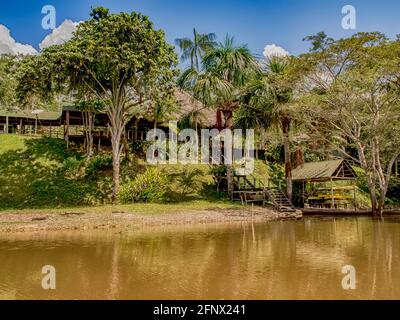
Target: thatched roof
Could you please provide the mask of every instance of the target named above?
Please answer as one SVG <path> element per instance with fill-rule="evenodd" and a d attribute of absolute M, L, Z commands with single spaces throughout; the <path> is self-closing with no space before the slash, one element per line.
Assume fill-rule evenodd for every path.
<path fill-rule="evenodd" d="M 347 160 L 343 159 L 334 160 L 319 162 L 306 163 L 294 169 L 292 173 L 293 177 L 293 181 L 326 181 L 330 180 L 353 179 L 357 176 L 355 172 Z"/>
<path fill-rule="evenodd" d="M 201 115 L 202 123 L 207 127 L 213 127 L 216 123 L 216 113 L 208 108 L 207 108 L 199 101 L 193 97 L 188 93 L 180 89 L 177 89 L 174 94 L 176 99 L 179 104 L 181 108 L 179 112 L 175 116 L 180 119 L 189 113 L 195 111 L 199 111 Z"/>

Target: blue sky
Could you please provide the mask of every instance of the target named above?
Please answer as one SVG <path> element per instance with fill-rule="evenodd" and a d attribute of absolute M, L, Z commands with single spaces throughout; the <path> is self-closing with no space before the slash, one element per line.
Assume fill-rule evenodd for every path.
<path fill-rule="evenodd" d="M 0 0 L 0 23 L 10 29 L 14 39 L 21 43 L 32 44 L 37 50 L 39 44 L 49 32 L 42 29 L 41 24 L 42 17 L 41 10 L 44 5 L 54 5 L 57 11 L 57 26 L 66 19 L 77 21 L 87 19 L 91 6 L 103 5 L 115 12 L 136 10 L 150 16 L 157 28 L 162 28 L 166 31 L 167 39 L 171 42 L 178 37 L 190 36 L 194 26 L 201 32 L 215 32 L 221 40 L 226 33 L 235 36 L 238 43 L 247 43 L 250 49 L 256 54 L 261 54 L 265 45 L 273 43 L 281 46 L 294 55 L 308 50 L 308 45 L 302 42 L 303 37 L 323 30 L 329 35 L 335 37 L 344 37 L 356 32 L 342 29 L 341 24 L 342 15 L 340 10 L 344 5 L 351 4 L 357 9 L 357 31 L 381 31 L 392 37 L 400 33 L 400 1 L 392 0 L 373 1 L 369 0 L 274 0 L 137 0 L 28 0 Z"/>

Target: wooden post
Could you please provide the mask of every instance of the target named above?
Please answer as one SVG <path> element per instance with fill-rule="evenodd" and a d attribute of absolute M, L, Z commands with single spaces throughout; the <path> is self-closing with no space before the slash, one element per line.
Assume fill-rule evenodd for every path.
<path fill-rule="evenodd" d="M 102 151 L 101 150 L 101 144 L 102 132 L 100 129 L 99 133 L 98 146 L 98 152 Z"/>
<path fill-rule="evenodd" d="M 4 129 L 5 134 L 8 134 L 9 132 L 9 118 L 7 114 L 6 116 L 6 120 L 5 131 Z"/>
<path fill-rule="evenodd" d="M 22 129 L 23 125 L 23 121 L 21 118 L 20 121 L 19 134 L 22 135 L 23 133 L 23 127 Z"/>
<path fill-rule="evenodd" d="M 35 122 L 35 137 L 37 135 L 38 123 L 38 115 L 36 115 Z"/>
<path fill-rule="evenodd" d="M 70 120 L 70 116 L 69 111 L 66 111 L 66 119 L 64 125 L 64 141 L 65 139 L 67 146 L 67 150 L 69 147 L 69 132 Z"/>
<path fill-rule="evenodd" d="M 357 210 L 357 191 L 356 184 L 356 180 L 353 180 L 354 197 L 354 206 L 356 212 Z"/>
<path fill-rule="evenodd" d="M 332 208 L 333 210 L 335 206 L 334 195 L 333 179 L 331 177 L 331 190 L 332 204 Z"/>

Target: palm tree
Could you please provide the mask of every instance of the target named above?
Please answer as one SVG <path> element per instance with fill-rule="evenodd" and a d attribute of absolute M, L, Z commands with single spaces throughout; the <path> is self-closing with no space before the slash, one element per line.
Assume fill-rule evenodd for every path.
<path fill-rule="evenodd" d="M 214 33 L 204 34 L 200 34 L 193 28 L 193 40 L 189 38 L 175 39 L 175 43 L 182 51 L 181 61 L 185 61 L 190 59 L 191 67 L 199 71 L 200 65 L 200 60 L 208 50 L 213 48 L 218 44 L 215 42 L 216 36 Z"/>
<path fill-rule="evenodd" d="M 201 101 L 205 105 L 215 110 L 223 115 L 224 119 L 224 128 L 229 129 L 233 129 L 233 112 L 239 108 L 243 90 L 250 79 L 252 79 L 258 67 L 256 62 L 248 48 L 244 45 L 236 46 L 233 38 L 226 36 L 224 43 L 220 43 L 213 49 L 207 51 L 202 60 L 202 70 L 190 67 L 183 73 L 178 82 L 182 88 L 190 91 L 194 97 Z M 234 191 L 233 178 L 233 169 L 232 164 L 227 164 L 227 174 L 228 192 L 231 197 Z"/>
<path fill-rule="evenodd" d="M 292 165 L 290 147 L 290 131 L 293 124 L 292 110 L 293 94 L 293 90 L 290 83 L 287 79 L 288 61 L 288 57 L 280 57 L 276 56 L 268 60 L 264 70 L 256 76 L 247 89 L 247 100 L 240 112 L 239 111 L 238 124 L 250 123 L 259 128 L 266 128 L 275 127 L 282 131 L 283 139 L 287 193 L 288 198 L 292 199 L 293 193 L 292 170 Z"/>
<path fill-rule="evenodd" d="M 198 129 L 200 125 L 202 125 L 204 118 L 204 116 L 201 109 L 195 109 L 183 115 L 180 121 L 179 122 L 179 127 L 184 128 L 191 128 L 195 130 L 197 134 L 199 131 Z"/>

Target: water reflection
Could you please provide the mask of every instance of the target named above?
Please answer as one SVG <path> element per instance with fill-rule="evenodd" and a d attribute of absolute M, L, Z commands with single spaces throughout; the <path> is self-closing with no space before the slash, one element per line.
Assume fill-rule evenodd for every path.
<path fill-rule="evenodd" d="M 9 235 L 0 237 L 0 299 L 209 299 L 400 299 L 400 219 L 390 219 L 384 222 L 375 221 L 368 218 L 311 218 L 300 221 L 276 222 L 252 225 L 248 224 L 214 225 L 194 227 L 171 227 L 163 229 L 135 231 L 127 233 L 106 232 L 88 233 L 50 233 L 44 236 L 20 235 Z M 41 287 L 41 267 L 50 264 L 57 268 L 57 291 L 44 291 Z M 343 276 L 340 269 L 345 265 L 353 265 L 357 271 L 357 291 L 344 291 L 341 286 Z"/>

